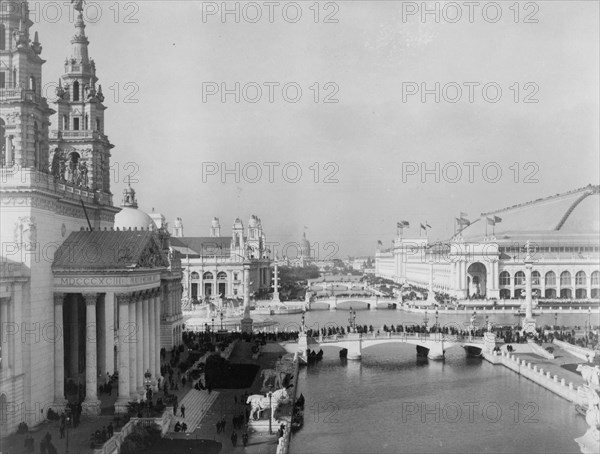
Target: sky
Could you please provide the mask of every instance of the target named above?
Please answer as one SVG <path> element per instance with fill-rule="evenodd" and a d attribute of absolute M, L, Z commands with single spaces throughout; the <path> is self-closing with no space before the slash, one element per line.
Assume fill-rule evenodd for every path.
<path fill-rule="evenodd" d="M 179 1 L 87 2 L 85 10 L 90 49 L 106 99 L 105 131 L 113 144 L 113 194 L 118 205 L 129 174 L 142 210 L 162 212 L 171 224 L 177 216 L 183 219 L 185 236 L 208 236 L 211 218 L 220 217 L 223 235 L 229 235 L 236 216 L 246 224 L 252 213 L 260 217 L 268 240 L 277 251 L 307 235 L 318 258 L 374 255 L 378 240 L 390 246 L 399 220 L 411 222 L 406 236 L 419 236 L 419 223 L 429 223 L 431 240 L 449 238 L 459 212 L 467 212 L 471 220 L 486 212 L 599 182 L 599 2 L 591 1 L 476 2 L 471 12 L 465 2 L 334 1 L 275 2 L 270 19 L 269 2 L 227 2 L 227 7 L 240 13 L 222 16 L 223 2 Z M 62 74 L 74 29 L 67 2 L 30 2 L 31 15 L 43 46 L 44 82 L 50 84 Z M 422 14 L 424 5 L 440 14 Z"/>

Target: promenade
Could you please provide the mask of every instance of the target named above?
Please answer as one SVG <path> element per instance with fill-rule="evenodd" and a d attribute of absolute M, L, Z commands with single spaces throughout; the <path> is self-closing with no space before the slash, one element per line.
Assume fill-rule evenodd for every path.
<path fill-rule="evenodd" d="M 250 394 L 261 393 L 262 380 L 259 371 L 250 387 L 246 389 L 220 389 L 209 394 L 206 390 L 199 391 L 186 386 L 187 392 L 180 402 L 177 414 L 176 420 L 188 424 L 188 437 L 194 439 L 207 439 L 221 442 L 223 447 L 219 454 L 241 452 L 255 454 L 275 454 L 277 446 L 277 440 L 276 435 L 249 433 L 249 444 L 244 448 L 242 441 L 242 435 L 246 429 L 235 429 L 238 436 L 237 446 L 233 447 L 231 440 L 233 429 L 232 418 L 245 412 L 246 406 L 241 397 L 246 391 Z M 253 359 L 251 350 L 253 343 L 240 341 L 236 344 L 228 361 L 243 364 L 257 364 L 262 369 L 274 367 L 276 360 L 287 352 L 276 343 L 267 343 L 258 359 Z M 226 422 L 225 430 L 218 434 L 215 425 L 224 418 Z M 182 419 L 180 409 L 182 403 L 185 407 L 185 418 Z M 273 428 L 275 433 L 277 428 Z"/>

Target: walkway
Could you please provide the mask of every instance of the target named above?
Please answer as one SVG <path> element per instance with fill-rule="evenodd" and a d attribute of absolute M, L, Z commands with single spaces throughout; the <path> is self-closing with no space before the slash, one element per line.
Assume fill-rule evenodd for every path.
<path fill-rule="evenodd" d="M 177 410 L 176 419 L 173 421 L 169 431 L 174 433 L 174 424 L 178 421 L 187 425 L 186 433 L 191 433 L 195 431 L 198 426 L 213 404 L 217 399 L 220 393 L 215 391 L 209 393 L 205 390 L 198 390 L 191 388 L 181 401 Z M 185 419 L 181 415 L 181 406 L 185 406 Z"/>

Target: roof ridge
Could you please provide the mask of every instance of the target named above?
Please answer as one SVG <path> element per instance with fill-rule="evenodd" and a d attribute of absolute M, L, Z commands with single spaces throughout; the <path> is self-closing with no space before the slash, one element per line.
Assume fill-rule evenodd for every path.
<path fill-rule="evenodd" d="M 507 207 L 497 210 L 481 213 L 481 217 L 483 217 L 492 214 L 496 214 L 507 211 L 512 209 L 519 208 L 531 205 L 537 203 L 570 195 L 574 194 L 578 192 L 587 191 L 583 194 L 586 198 L 589 195 L 600 192 L 600 185 L 594 185 L 590 184 L 587 186 L 583 187 L 562 193 L 536 199 L 536 200 L 526 202 Z"/>

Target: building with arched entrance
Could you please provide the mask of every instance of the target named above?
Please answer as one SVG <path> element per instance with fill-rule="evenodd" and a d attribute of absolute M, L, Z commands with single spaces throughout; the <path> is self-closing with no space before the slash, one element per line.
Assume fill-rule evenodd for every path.
<path fill-rule="evenodd" d="M 182 303 L 186 306 L 200 302 L 231 300 L 243 301 L 247 304 L 251 296 L 259 297 L 269 291 L 271 284 L 270 256 L 266 246 L 266 238 L 260 219 L 254 215 L 250 218 L 246 232 L 242 222 L 239 218 L 234 221 L 231 236 L 222 236 L 219 218 L 212 218 L 209 237 L 193 237 L 177 236 L 183 232 L 183 221 L 178 218 L 172 239 L 172 247 L 181 254 L 183 270 L 183 294 Z"/>
<path fill-rule="evenodd" d="M 42 48 L 37 35 L 30 32 L 32 25 L 27 0 L 2 1 L 1 28 L 6 39 L 0 42 L 0 100 L 0 139 L 3 153 L 0 162 L 1 250 L 0 261 L 0 404 L 2 436 L 14 432 L 22 421 L 32 427 L 46 420 L 49 408 L 64 409 L 66 402 L 81 403 L 85 413 L 99 414 L 97 386 L 109 374 L 119 373 L 117 411 L 124 411 L 127 401 L 139 399 L 144 387 L 144 373 L 150 371 L 155 382 L 160 376 L 160 348 L 180 345 L 182 325 L 181 306 L 181 266 L 177 252 L 170 247 L 168 232 L 138 210 L 133 189 L 126 189 L 121 207 L 113 205 L 110 158 L 113 147 L 104 131 L 104 100 L 93 60 L 88 55 L 88 41 L 80 2 L 75 3 L 75 33 L 71 40 L 71 55 L 65 62 L 65 71 L 57 87 L 53 110 L 42 92 Z M 72 382 L 78 391 L 70 396 L 68 381 Z M 131 326 L 135 326 L 136 342 L 131 342 Z"/>
<path fill-rule="evenodd" d="M 386 250 L 378 249 L 376 253 L 376 275 L 402 283 L 409 283 L 443 292 L 460 299 L 519 299 L 524 296 L 526 281 L 525 257 L 527 244 L 533 261 L 531 279 L 533 294 L 539 301 L 556 299 L 599 301 L 600 295 L 599 207 L 600 203 L 599 186 L 590 186 L 486 213 L 446 241 L 430 243 L 427 238 L 397 237 L 392 248 Z"/>

